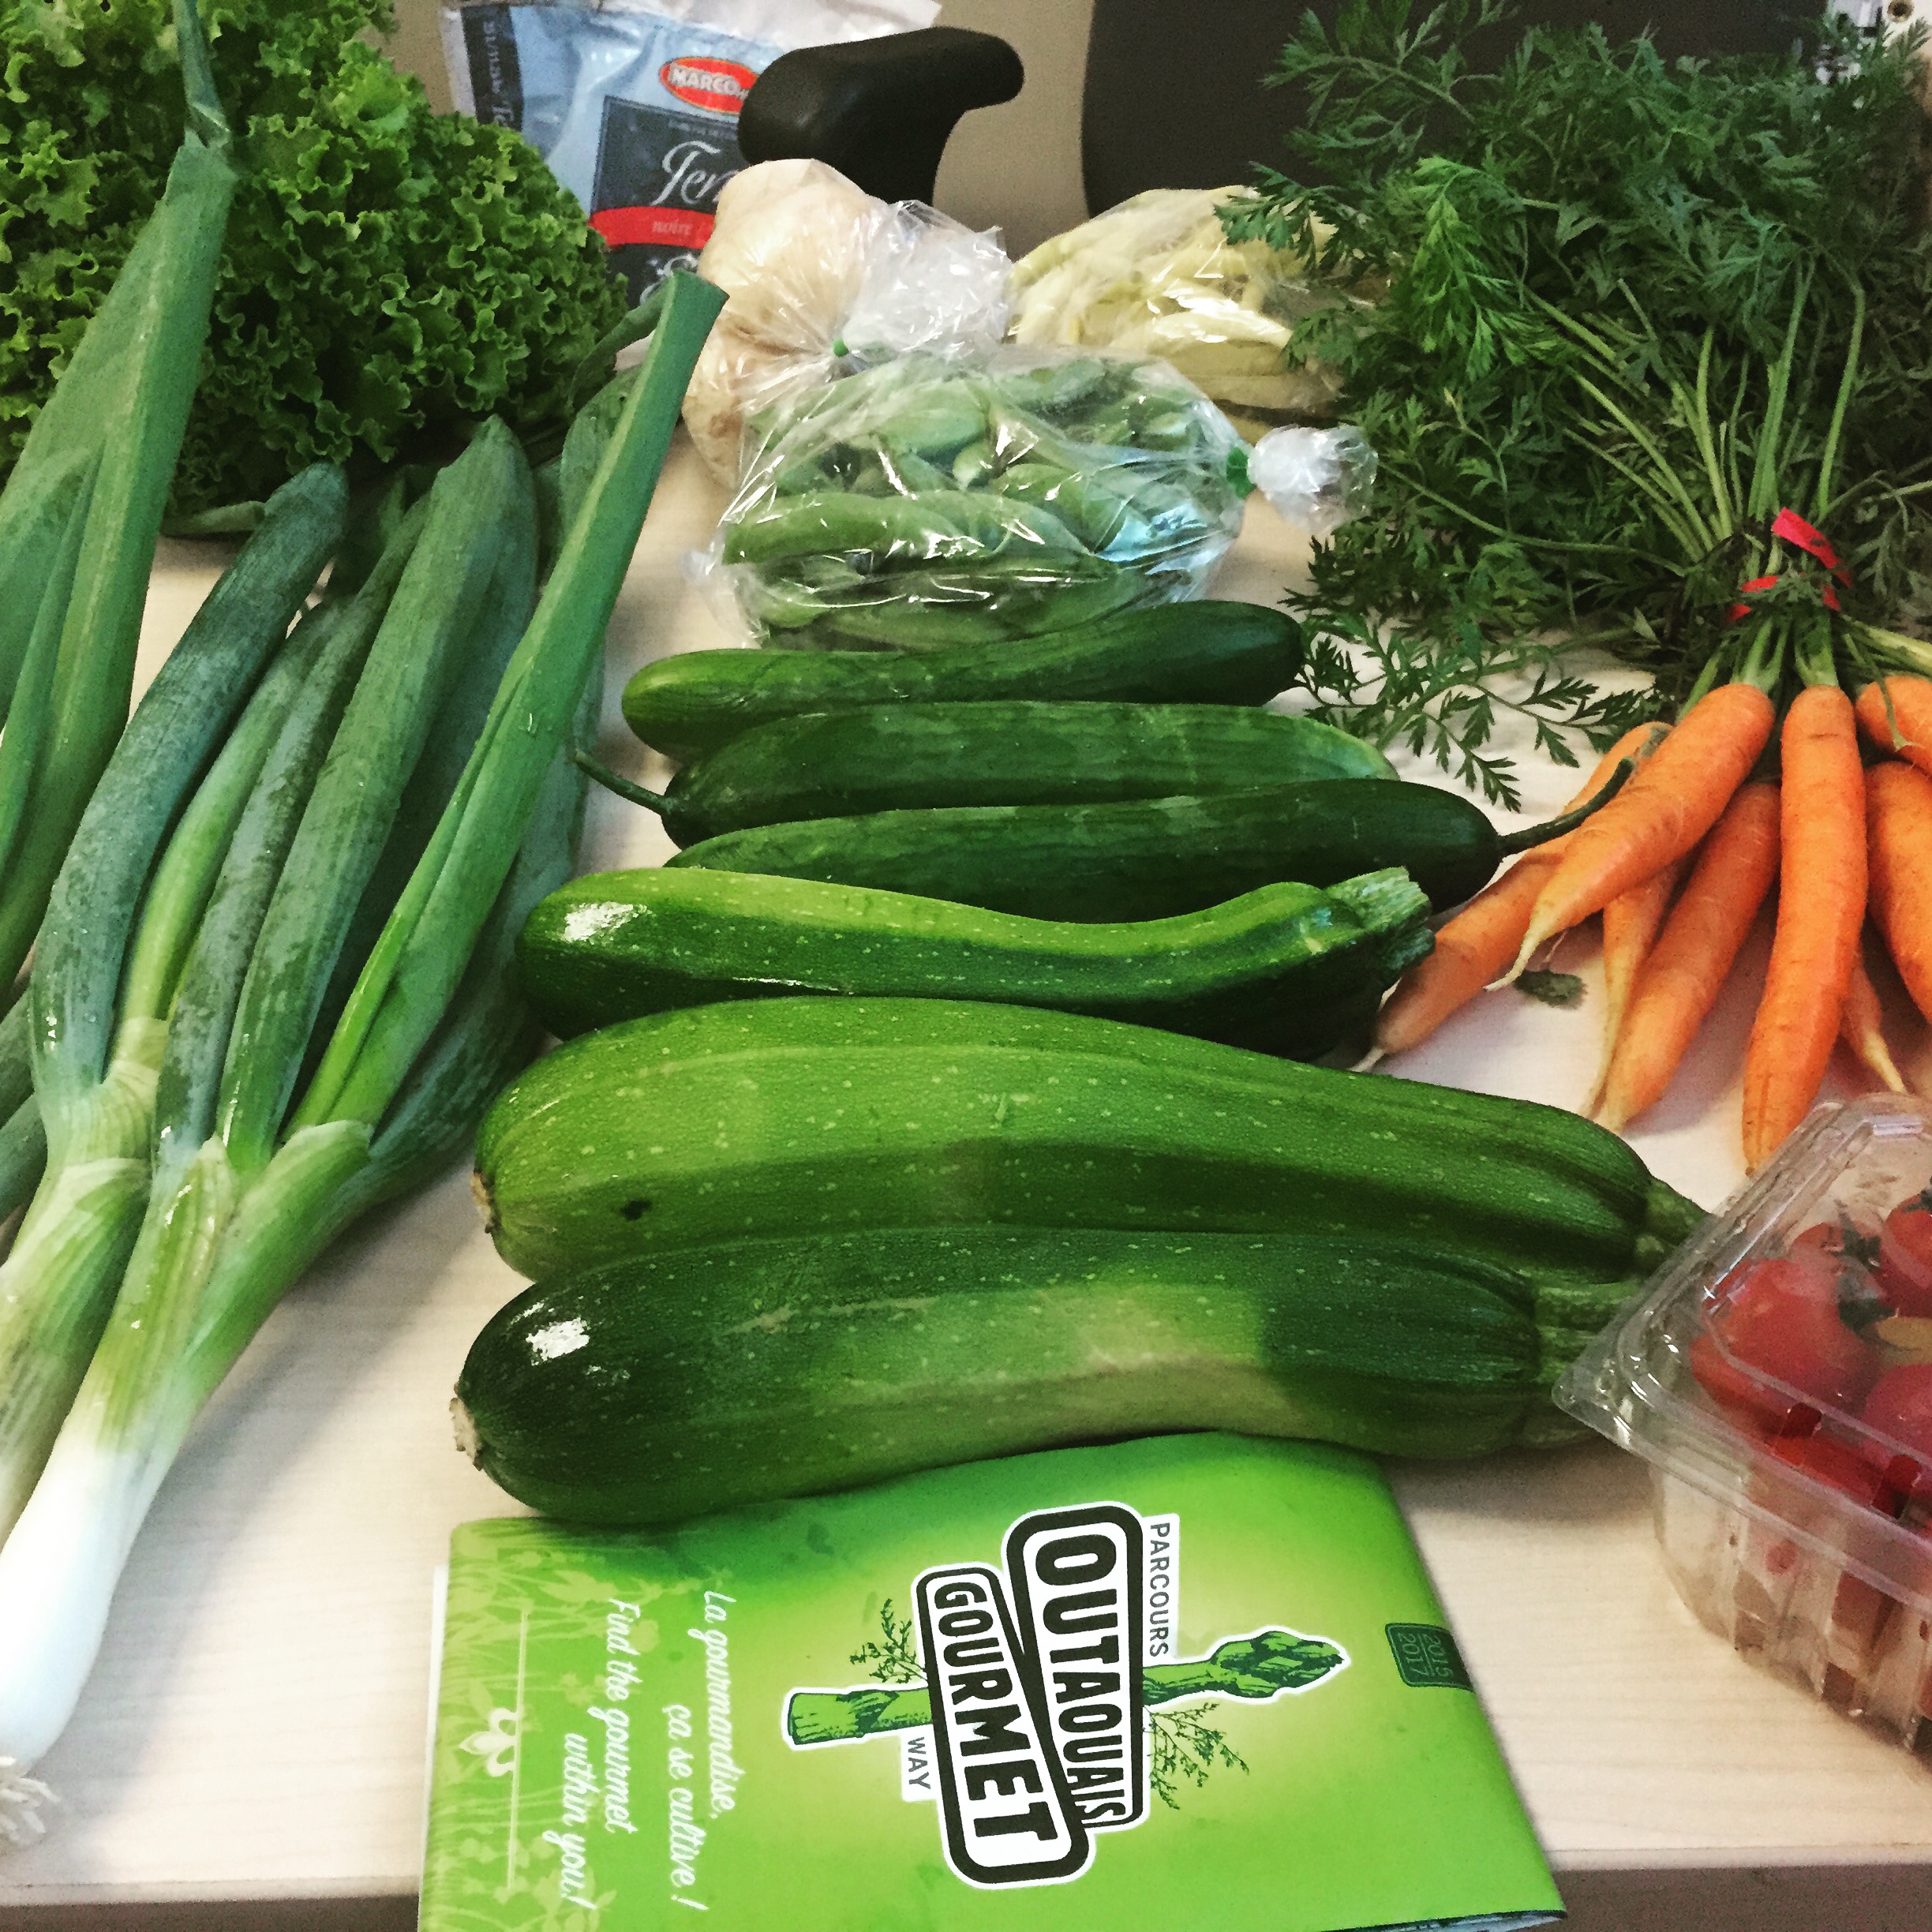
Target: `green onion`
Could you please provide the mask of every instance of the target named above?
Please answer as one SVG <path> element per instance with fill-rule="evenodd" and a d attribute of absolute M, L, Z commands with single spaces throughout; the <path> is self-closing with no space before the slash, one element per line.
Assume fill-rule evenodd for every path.
<path fill-rule="evenodd" d="M 44 1133 L 32 1095 L 26 1007 L 17 1001 L 0 1011 L 0 1241 L 3 1241 L 6 1224 L 27 1203 L 37 1184 L 44 1164 Z"/>
<path fill-rule="evenodd" d="M 0 986 L 10 985 L 29 952 L 67 848 L 126 719 L 140 622 L 155 545 L 197 383 L 235 172 L 228 156 L 229 132 L 212 90 L 205 42 L 193 0 L 175 0 L 186 95 L 186 129 L 163 193 L 34 426 L 0 500 Z"/>
<path fill-rule="evenodd" d="M 567 523 L 556 566 L 527 623 L 530 562 L 536 545 L 536 491 L 513 439 L 488 427 L 436 486 L 317 770 L 320 724 L 300 724 L 293 704 L 238 817 L 212 887 L 204 864 L 175 867 L 199 921 L 174 983 L 169 1020 L 125 1013 L 122 1032 L 148 1040 L 155 1154 L 111 1309 L 37 1483 L 0 1551 L 0 1761 L 29 1770 L 65 1726 L 92 1664 L 120 1569 L 150 1502 L 200 1409 L 281 1295 L 333 1234 L 374 1202 L 412 1185 L 468 1139 L 488 1100 L 535 1043 L 510 971 L 515 936 L 530 906 L 567 874 L 582 802 L 574 743 L 597 696 L 602 636 L 650 502 L 696 355 L 724 296 L 693 276 L 674 276 L 643 365 L 585 409 L 560 460 L 558 498 Z M 410 839 L 402 807 L 417 777 L 445 758 L 425 741 L 432 721 L 470 717 L 481 724 L 392 904 L 385 903 L 384 839 Z M 148 893 L 129 957 L 154 960 L 145 981 L 165 985 L 185 926 L 169 891 Z M 384 916 L 331 1027 L 329 994 L 373 903 Z M 354 631 L 358 604 L 382 594 L 380 565 L 316 646 L 319 665 Z M 36 1200 L 45 1241 L 68 1236 L 89 1215 Z M 463 696 L 472 646 L 495 689 L 486 713 Z M 17 1775 L 10 1791 L 16 1831 L 28 1829 L 36 1793 Z M 489 634 L 511 623 L 522 634 L 499 680 Z M 195 800 L 180 819 L 211 850 Z M 277 800 L 301 796 L 298 824 Z"/>
<path fill-rule="evenodd" d="M 145 695 L 88 805 L 53 894 L 28 995 L 0 1027 L 32 1042 L 35 1124 L 12 1128 L 0 1170 L 0 1202 L 34 1166 L 43 1130 L 49 1166 L 0 1273 L 0 1358 L 9 1368 L 0 1395 L 0 1536 L 24 1506 L 99 1333 L 147 1198 L 155 1093 L 180 950 L 177 908 L 197 917 L 206 894 L 207 859 L 227 843 L 230 824 L 209 824 L 207 800 L 227 798 L 238 809 L 238 766 L 258 769 L 296 685 L 280 662 L 298 654 L 282 641 L 340 532 L 346 495 L 341 473 L 325 466 L 302 473 L 271 500 L 261 528 L 217 585 Z M 150 873 L 174 882 L 167 897 L 148 892 Z M 202 776 L 232 723 L 229 743 Z"/>

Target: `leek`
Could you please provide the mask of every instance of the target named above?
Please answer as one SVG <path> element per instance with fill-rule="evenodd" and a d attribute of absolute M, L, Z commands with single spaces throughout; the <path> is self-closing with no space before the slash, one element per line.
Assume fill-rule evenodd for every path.
<path fill-rule="evenodd" d="M 53 894 L 29 995 L 0 1026 L 0 1036 L 17 1024 L 24 1046 L 32 1017 L 35 1123 L 8 1124 L 15 1174 L 24 1178 L 44 1133 L 48 1166 L 0 1272 L 0 1361 L 8 1365 L 0 1396 L 0 1537 L 24 1506 L 98 1338 L 146 1201 L 153 1101 L 174 984 L 154 942 L 170 930 L 170 910 L 199 916 L 207 869 L 182 860 L 211 843 L 204 801 L 234 792 L 264 756 L 294 682 L 282 642 L 341 530 L 346 490 L 339 472 L 324 466 L 301 474 L 275 495 L 259 530 L 212 593 L 143 700 L 84 817 Z M 167 895 L 146 893 L 149 872 L 163 849 Z M 151 903 L 140 944 L 130 944 L 144 897 Z M 201 774 L 233 723 L 234 730 L 204 781 Z M 0 1140 L 0 1188 L 5 1188 L 8 1148 Z M 133 968 L 123 987 L 122 960 L 132 953 Z"/>
<path fill-rule="evenodd" d="M 580 414 L 557 467 L 564 532 L 555 565 L 528 623 L 537 493 L 513 439 L 488 425 L 404 527 L 414 543 L 317 767 L 316 728 L 262 764 L 195 921 L 164 1020 L 124 1012 L 121 1032 L 141 1029 L 152 1131 L 141 1209 L 103 1330 L 31 1495 L 0 1550 L 0 1832 L 35 1829 L 39 1793 L 26 1777 L 71 1716 L 103 1632 L 116 1581 L 147 1509 L 200 1410 L 287 1286 L 343 1226 L 374 1203 L 412 1185 L 467 1140 L 484 1106 L 534 1043 L 510 969 L 515 934 L 530 906 L 567 875 L 582 806 L 572 743 L 596 690 L 603 634 L 661 470 L 696 355 L 724 296 L 693 276 L 675 276 L 642 366 Z M 460 717 L 475 738 L 434 816 L 405 811 L 417 774 L 444 762 L 431 722 Z M 167 960 L 186 930 L 170 891 L 149 891 L 125 957 Z M 38 967 L 32 990 L 36 1039 L 77 1032 Z M 52 1198 L 53 1166 L 28 1218 L 54 1239 L 87 1217 Z M 324 657 L 353 628 L 354 603 L 324 628 Z M 495 688 L 488 710 L 465 699 L 479 662 Z M 365 926 L 376 935 L 351 975 L 343 964 Z M 421 853 L 406 872 L 383 857 L 417 841 Z M 500 679 L 492 634 L 516 638 Z"/>
<path fill-rule="evenodd" d="M 153 551 L 197 383 L 227 219 L 237 178 L 193 0 L 176 0 L 175 17 L 184 75 L 186 128 L 164 192 L 34 426 L 0 497 L 0 987 L 10 986 L 32 946 L 54 879 L 127 716 L 140 626 Z"/>

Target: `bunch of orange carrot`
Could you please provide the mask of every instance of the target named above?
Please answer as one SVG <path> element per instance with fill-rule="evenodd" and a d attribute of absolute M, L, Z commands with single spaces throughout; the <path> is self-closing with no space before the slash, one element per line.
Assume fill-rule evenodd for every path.
<path fill-rule="evenodd" d="M 1839 1038 L 1885 1086 L 1903 1091 L 1861 952 L 1868 913 L 1919 1009 L 1932 1020 L 1932 678 L 1889 676 L 1866 684 L 1855 705 L 1835 682 L 1806 683 L 1779 719 L 1771 696 L 1749 679 L 1717 684 L 1688 706 L 1673 727 L 1638 727 L 1609 751 L 1579 798 L 1589 796 L 1625 758 L 1638 768 L 1620 793 L 1568 836 L 1530 852 L 1443 926 L 1435 952 L 1401 982 L 1381 1013 L 1375 1043 L 1383 1054 L 1412 1047 L 1498 977 L 1514 979 L 1539 947 L 1596 914 L 1602 915 L 1606 1013 L 1604 1063 L 1586 1109 L 1619 1131 L 1660 1099 L 1715 1002 L 1762 906 L 1776 888 L 1777 908 L 1772 955 L 1743 1068 L 1743 1137 L 1747 1166 L 1758 1167 L 1803 1118 L 1816 1097 Z M 1880 756 L 1867 769 L 1859 746 L 1859 727 Z"/>

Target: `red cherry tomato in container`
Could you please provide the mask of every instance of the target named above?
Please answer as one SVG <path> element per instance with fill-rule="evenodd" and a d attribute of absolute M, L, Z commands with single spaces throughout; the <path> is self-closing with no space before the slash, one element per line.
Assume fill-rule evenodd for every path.
<path fill-rule="evenodd" d="M 1689 1359 L 1692 1373 L 1709 1396 L 1740 1423 L 1761 1433 L 1776 1434 L 1803 1423 L 1802 1409 L 1829 1407 L 1855 1415 L 1878 1373 L 1881 1359 L 1840 1317 L 1833 1265 L 1822 1256 L 1803 1254 L 1750 1264 L 1721 1286 L 1706 1320 L 1706 1331 L 1691 1345 Z M 1786 1384 L 1795 1395 L 1759 1379 Z"/>
<path fill-rule="evenodd" d="M 1872 1231 L 1843 1219 L 1814 1223 L 1792 1238 L 1790 1246 L 1794 1256 L 1813 1251 L 1824 1254 L 1836 1261 L 1848 1260 L 1861 1264 L 1875 1248 L 1877 1237 Z"/>
<path fill-rule="evenodd" d="M 1921 1194 L 1894 1208 L 1886 1219 L 1881 1235 L 1876 1279 L 1879 1291 L 1900 1314 L 1921 1317 L 1932 1316 L 1932 1208 Z"/>
<path fill-rule="evenodd" d="M 1878 1376 L 1862 1406 L 1861 1421 L 1885 1440 L 1867 1443 L 1865 1453 L 1874 1466 L 1882 1469 L 1888 1481 L 1922 1500 L 1932 1492 L 1932 1364 L 1916 1363 L 1889 1368 Z"/>
<path fill-rule="evenodd" d="M 1768 1445 L 1770 1454 L 1865 1506 L 1889 1516 L 1896 1516 L 1901 1497 L 1885 1471 L 1876 1468 L 1852 1447 L 1822 1436 L 1778 1438 Z"/>

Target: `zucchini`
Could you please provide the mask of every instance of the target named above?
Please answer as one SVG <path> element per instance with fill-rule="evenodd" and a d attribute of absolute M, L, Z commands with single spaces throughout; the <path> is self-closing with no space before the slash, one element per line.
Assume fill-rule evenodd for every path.
<path fill-rule="evenodd" d="M 965 1222 L 1193 1232 L 1291 1233 L 1411 1241 L 1544 1279 L 1638 1281 L 1695 1222 L 1696 1210 L 1657 1181 L 1617 1136 L 1558 1109 L 1377 1076 L 1339 1073 L 1102 1018 L 955 1001 L 805 997 L 715 1004 L 633 1020 L 571 1041 L 519 1076 L 486 1116 L 477 1140 L 477 1191 L 503 1258 L 532 1277 L 717 1238 Z"/>
<path fill-rule="evenodd" d="M 1260 705 L 1287 687 L 1305 660 L 1299 625 L 1282 612 L 1234 601 L 1200 601 L 1119 613 L 1064 631 L 1022 638 L 999 638 L 938 653 L 860 651 L 804 652 L 724 649 L 680 653 L 650 663 L 630 680 L 622 695 L 623 715 L 640 739 L 681 762 L 714 751 L 756 725 L 806 713 L 900 703 L 1020 699 Z"/>
<path fill-rule="evenodd" d="M 644 1013 L 718 1001 L 804 991 L 989 1000 L 1095 1013 L 1277 1050 L 1324 1052 L 1339 1038 L 1337 1004 L 1381 991 L 1431 947 L 1424 897 L 1400 871 L 1376 873 L 1326 892 L 1297 884 L 1278 884 L 1197 914 L 1129 925 L 1074 924 L 1035 920 L 910 896 L 770 876 L 653 868 L 586 876 L 567 884 L 536 907 L 518 942 L 519 973 L 535 1009 L 551 1031 L 565 1037 Z"/>
<path fill-rule="evenodd" d="M 1526 833 L 1502 838 L 1477 807 L 1458 794 L 1430 784 L 1329 780 L 1220 792 L 1081 804 L 1020 804 L 894 811 L 753 827 L 704 840 L 667 863 L 871 886 L 1038 918 L 1084 922 L 1141 921 L 1192 912 L 1284 879 L 1321 886 L 1393 867 L 1405 869 L 1438 909 L 1462 902 L 1489 881 L 1505 852 L 1534 841 Z"/>
<path fill-rule="evenodd" d="M 761 725 L 678 773 L 661 798 L 631 793 L 661 814 L 668 834 L 681 846 L 741 828 L 909 809 L 1083 803 L 1214 793 L 1287 782 L 1394 777 L 1383 753 L 1329 724 L 1251 707 L 1019 701 L 912 704 L 797 716 Z"/>
<path fill-rule="evenodd" d="M 728 1507 L 851 1487 L 939 1466 L 1112 1437 L 1206 1429 L 1317 1440 L 1382 1454 L 1461 1457 L 1578 1435 L 1547 1397 L 1556 1369 L 1538 1323 L 1533 1286 L 1519 1274 L 1428 1249 L 1309 1236 L 1163 1235 L 1087 1230 L 949 1226 L 718 1242 L 584 1271 L 527 1290 L 491 1319 L 473 1343 L 456 1387 L 459 1439 L 483 1471 L 523 1503 L 565 1519 L 638 1526 L 673 1522 Z M 1606 1322 L 1624 1293 L 1619 1283 L 1597 1297 Z"/>

